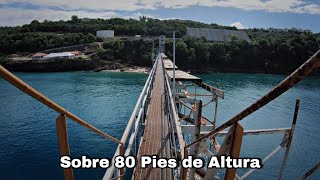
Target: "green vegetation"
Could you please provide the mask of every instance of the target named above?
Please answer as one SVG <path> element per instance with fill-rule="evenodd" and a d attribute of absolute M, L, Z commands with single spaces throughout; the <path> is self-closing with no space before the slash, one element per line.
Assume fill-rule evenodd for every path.
<path fill-rule="evenodd" d="M 29 53 L 57 47 L 86 43 L 97 41 L 94 35 L 97 30 L 104 29 L 114 29 L 116 36 L 133 36 L 137 34 L 149 37 L 156 37 L 163 34 L 168 37 L 172 37 L 172 31 L 175 30 L 178 38 L 176 46 L 177 64 L 180 68 L 187 70 L 195 70 L 203 72 L 208 71 L 243 72 L 289 73 L 295 69 L 319 49 L 320 43 L 320 33 L 314 33 L 307 31 L 292 29 L 278 30 L 280 29 L 249 29 L 245 30 L 253 42 L 249 43 L 233 38 L 231 42 L 208 42 L 202 38 L 198 39 L 185 36 L 187 27 L 230 29 L 237 30 L 233 27 L 226 27 L 215 24 L 207 24 L 185 20 L 161 20 L 143 17 L 139 20 L 114 18 L 105 20 L 103 19 L 81 19 L 74 15 L 70 20 L 53 22 L 49 21 L 39 22 L 35 20 L 29 24 L 19 27 L 0 27 L 0 55 L 6 55 L 12 53 Z M 147 66 L 151 64 L 152 43 L 156 47 L 158 43 L 157 37 L 149 40 L 143 39 L 134 40 L 130 39 L 126 40 L 118 40 L 105 42 L 102 49 L 98 50 L 96 58 L 141 66 Z M 168 39 L 166 47 L 166 54 L 172 59 L 172 42 Z"/>
<path fill-rule="evenodd" d="M 101 60 L 102 59 L 103 59 L 111 61 L 116 61 L 122 63 L 131 64 L 139 66 L 149 66 L 151 65 L 151 61 L 152 45 L 153 41 L 152 40 L 148 40 L 138 39 L 140 40 L 136 40 L 114 41 L 109 41 L 104 43 L 103 46 L 103 50 L 99 50 L 97 54 Z"/>

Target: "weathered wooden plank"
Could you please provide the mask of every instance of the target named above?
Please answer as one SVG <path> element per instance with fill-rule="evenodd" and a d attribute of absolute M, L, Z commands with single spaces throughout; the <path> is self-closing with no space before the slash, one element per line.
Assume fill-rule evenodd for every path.
<path fill-rule="evenodd" d="M 148 115 L 145 121 L 145 127 L 137 159 L 139 160 L 142 155 L 156 155 L 160 158 L 171 158 L 172 156 L 171 151 L 169 151 L 170 147 L 168 142 L 168 138 L 170 133 L 168 129 L 168 124 L 169 122 L 165 114 L 163 106 L 165 102 L 162 100 L 164 92 L 164 75 L 163 66 L 161 61 L 157 61 L 158 64 L 157 67 L 150 101 Z M 142 168 L 140 163 L 138 160 L 138 165 L 134 171 L 134 179 L 160 179 L 171 179 L 171 174 L 172 169 L 168 168 L 164 169 L 147 167 L 148 168 Z"/>

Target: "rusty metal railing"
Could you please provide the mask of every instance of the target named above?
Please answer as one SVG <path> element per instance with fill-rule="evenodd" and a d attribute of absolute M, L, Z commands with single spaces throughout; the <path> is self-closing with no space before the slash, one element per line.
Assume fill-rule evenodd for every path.
<path fill-rule="evenodd" d="M 238 124 L 238 122 L 267 104 L 291 88 L 298 83 L 308 75 L 315 70 L 320 68 L 320 50 L 319 50 L 303 64 L 296 70 L 267 94 L 241 112 L 212 131 L 189 144 L 185 146 L 187 148 L 197 144 L 201 142 L 207 138 L 212 138 L 220 132 L 225 129 L 232 126 L 232 127 Z M 285 155 L 279 174 L 278 179 L 280 179 L 285 166 L 285 162 L 288 156 L 288 152 L 290 147 L 291 142 L 290 137 L 292 140 L 292 135 L 295 125 L 299 105 L 299 101 L 297 99 L 296 107 L 293 124 L 292 128 L 290 130 L 289 136 L 291 135 L 286 142 L 287 149 Z M 235 178 L 235 173 L 233 171 L 231 179 Z M 243 178 L 248 175 L 253 171 L 249 171 Z M 228 174 L 226 174 L 227 180 L 228 178 Z M 271 155 L 275 153 L 276 152 L 272 152 Z M 279 149 L 281 148 L 276 148 Z"/>
<path fill-rule="evenodd" d="M 158 56 L 148 77 L 143 88 L 135 107 L 130 118 L 126 128 L 121 139 L 121 142 L 123 142 L 122 149 L 124 156 L 129 156 L 130 154 L 137 155 L 137 150 L 136 152 L 137 144 L 137 139 L 139 135 L 138 133 L 141 125 L 145 119 L 146 117 L 147 109 L 149 102 L 151 91 L 153 87 L 154 77 L 155 79 L 155 73 L 157 66 L 157 62 L 159 58 L 159 56 Z M 118 174 L 120 173 L 116 170 L 116 168 L 113 163 L 110 166 L 107 170 L 103 178 L 104 180 L 115 179 L 126 173 L 126 168 L 124 168 L 122 173 Z M 121 155 L 121 145 L 119 145 L 112 159 L 113 160 L 119 155 Z M 123 148 L 124 146 L 125 144 L 125 148 Z"/>
<path fill-rule="evenodd" d="M 235 116 L 218 127 L 208 134 L 187 145 L 187 147 L 189 147 L 197 143 L 199 143 L 203 140 L 207 138 L 213 137 L 215 134 L 231 126 L 235 123 L 240 121 L 247 116 L 251 114 L 267 104 L 285 92 L 291 88 L 299 82 L 316 69 L 320 68 L 320 50 L 319 50 L 309 59 L 303 64 L 295 71 L 268 93 L 264 96 L 251 105 L 241 112 Z"/>
<path fill-rule="evenodd" d="M 60 156 L 70 156 L 70 151 L 69 147 L 67 129 L 66 122 L 66 118 L 68 118 L 88 129 L 118 144 L 119 144 L 119 149 L 123 149 L 123 142 L 115 138 L 110 135 L 103 132 L 97 128 L 91 125 L 82 119 L 70 112 L 56 103 L 27 84 L 13 74 L 7 70 L 2 66 L 0 66 L 0 75 L 3 79 L 7 81 L 25 93 L 29 95 L 60 114 L 56 120 L 56 124 L 58 140 L 60 152 Z M 72 168 L 64 169 L 64 175 L 66 180 L 73 180 L 74 178 Z M 124 169 L 119 169 L 121 175 L 123 170 Z M 119 178 L 123 180 L 123 177 Z"/>

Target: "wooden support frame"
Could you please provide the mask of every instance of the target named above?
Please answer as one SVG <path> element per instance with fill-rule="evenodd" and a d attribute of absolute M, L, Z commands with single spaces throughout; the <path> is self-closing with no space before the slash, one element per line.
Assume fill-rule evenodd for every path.
<path fill-rule="evenodd" d="M 62 114 L 58 116 L 58 117 L 56 120 L 56 124 L 57 134 L 59 146 L 60 152 L 60 156 L 70 156 L 70 151 L 69 147 L 67 130 L 66 119 L 65 115 Z M 72 180 L 74 179 L 72 167 L 68 168 L 65 168 L 63 169 L 65 180 Z"/>

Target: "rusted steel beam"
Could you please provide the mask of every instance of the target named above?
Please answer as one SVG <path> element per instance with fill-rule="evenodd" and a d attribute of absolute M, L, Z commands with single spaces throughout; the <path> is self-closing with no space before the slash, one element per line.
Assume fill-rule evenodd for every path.
<path fill-rule="evenodd" d="M 195 108 L 194 119 L 195 117 L 194 124 L 194 131 L 193 140 L 200 138 L 201 119 L 202 117 L 202 102 L 201 100 L 197 100 L 195 104 L 196 105 Z M 198 154 L 199 144 L 197 144 L 193 147 L 193 151 L 192 155 L 196 158 Z M 190 180 L 194 180 L 195 178 L 195 168 L 191 168 L 193 169 L 190 169 L 190 173 L 189 178 Z"/>
<path fill-rule="evenodd" d="M 288 158 L 291 145 L 296 124 L 299 110 L 300 101 L 298 98 L 296 101 L 294 114 L 291 130 L 290 130 L 286 145 L 286 149 L 285 153 L 280 170 L 277 179 L 280 180 L 286 165 L 286 162 Z"/>
<path fill-rule="evenodd" d="M 305 179 L 315 172 L 316 170 L 320 168 L 320 162 L 317 164 L 311 169 L 300 178 L 300 180 L 304 180 Z"/>
<path fill-rule="evenodd" d="M 14 75 L 2 66 L 0 66 L 0 75 L 2 78 L 32 97 L 37 100 L 54 110 L 62 114 L 81 125 L 104 137 L 119 144 L 122 144 L 122 142 L 111 136 L 101 131 L 75 115 L 68 111 L 39 92 L 30 86 Z"/>
<path fill-rule="evenodd" d="M 230 156 L 233 158 L 239 158 L 240 154 L 240 151 L 242 142 L 243 132 L 244 130 L 242 126 L 238 123 L 237 123 L 233 126 L 235 126 L 233 135 L 231 147 L 230 152 Z M 226 171 L 225 178 L 223 179 L 228 180 L 234 180 L 236 176 L 236 168 L 227 168 Z"/>
<path fill-rule="evenodd" d="M 262 160 L 262 164 L 263 164 L 272 157 L 282 148 L 280 144 L 277 148 L 276 148 Z M 239 178 L 240 179 L 244 179 L 254 172 L 255 171 L 258 169 L 251 169 L 248 171 Z"/>
<path fill-rule="evenodd" d="M 70 151 L 69 147 L 67 130 L 66 121 L 66 117 L 62 114 L 58 116 L 58 117 L 56 120 L 56 125 L 58 141 L 59 145 L 60 153 L 60 157 L 65 156 L 70 156 Z M 73 171 L 71 167 L 69 168 L 63 168 L 65 180 L 74 180 Z"/>
<path fill-rule="evenodd" d="M 246 117 L 275 99 L 279 96 L 298 83 L 314 70 L 320 68 L 320 50 L 319 50 L 310 58 L 296 70 L 284 80 L 280 83 L 277 86 L 264 96 L 251 105 L 241 112 L 208 134 L 191 143 L 186 147 L 189 147 L 197 143 L 200 143 L 203 139 L 212 137 L 213 136 L 217 133 L 239 121 Z"/>
<path fill-rule="evenodd" d="M 180 180 L 186 180 L 187 176 L 187 173 L 188 169 L 183 167 L 181 164 L 180 167 L 181 165 L 180 170 Z M 184 158 L 186 158 L 188 155 L 188 150 L 185 146 L 184 148 L 183 153 L 184 154 Z M 181 157 L 181 152 L 180 155 Z"/>
<path fill-rule="evenodd" d="M 189 93 L 186 95 L 191 96 L 204 96 L 205 97 L 210 96 L 211 97 L 215 95 L 211 94 L 191 94 Z M 177 95 L 182 96 L 187 94 L 181 93 L 177 93 Z"/>
<path fill-rule="evenodd" d="M 216 95 L 221 98 L 224 99 L 224 93 L 223 91 L 219 89 L 209 85 L 205 83 L 196 83 L 196 84 L 209 92 L 214 93 L 212 94 Z"/>
<path fill-rule="evenodd" d="M 249 130 L 244 130 L 244 135 L 253 135 L 270 134 L 274 134 L 283 133 L 281 134 L 290 133 L 288 132 L 292 129 L 290 128 L 277 128 L 273 129 L 265 129 Z M 228 133 L 225 131 L 220 131 L 222 132 L 218 132 L 215 136 L 216 137 L 221 137 L 226 135 Z"/>
<path fill-rule="evenodd" d="M 119 152 L 120 156 L 124 156 L 124 149 L 123 144 L 120 144 L 119 147 Z M 124 180 L 124 172 L 125 174 L 124 168 L 123 168 L 119 169 L 120 174 L 119 172 L 120 176 L 120 178 L 119 176 L 120 180 Z"/>
<path fill-rule="evenodd" d="M 219 148 L 218 153 L 217 151 L 217 156 L 225 155 L 229 155 L 230 147 L 232 143 L 233 136 L 234 130 L 234 126 L 232 126 L 228 131 L 225 138 L 224 139 L 222 144 Z M 204 177 L 204 180 L 216 180 L 216 168 L 209 168 L 206 173 Z"/>

